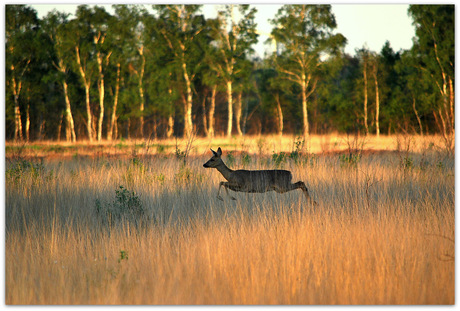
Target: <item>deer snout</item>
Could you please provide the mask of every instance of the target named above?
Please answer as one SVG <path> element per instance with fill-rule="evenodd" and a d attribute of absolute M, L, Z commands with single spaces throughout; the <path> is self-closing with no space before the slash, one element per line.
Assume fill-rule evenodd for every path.
<path fill-rule="evenodd" d="M 204 166 L 202 167 L 208 168 L 210 166 L 206 163 L 202 165 Z"/>

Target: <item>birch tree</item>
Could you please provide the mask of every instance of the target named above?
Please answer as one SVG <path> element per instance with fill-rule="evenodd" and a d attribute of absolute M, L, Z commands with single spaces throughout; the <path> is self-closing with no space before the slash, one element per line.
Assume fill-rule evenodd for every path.
<path fill-rule="evenodd" d="M 38 20 L 35 10 L 23 5 L 7 5 L 5 12 L 5 33 L 6 49 L 5 47 L 6 79 L 8 93 L 12 94 L 14 106 L 14 140 L 23 140 L 23 132 L 21 116 L 20 102 L 20 97 L 23 90 L 23 84 L 35 53 L 34 49 L 33 38 L 35 35 L 35 30 L 38 26 Z"/>
<path fill-rule="evenodd" d="M 76 142 L 75 128 L 70 99 L 69 94 L 69 86 L 67 80 L 71 65 L 71 58 L 69 57 L 72 51 L 72 43 L 69 39 L 68 14 L 61 13 L 54 10 L 47 15 L 43 22 L 43 26 L 54 48 L 54 56 L 52 60 L 53 65 L 59 74 L 59 80 L 62 86 L 65 103 L 65 117 L 66 123 L 65 125 L 66 141 L 71 142 Z"/>
<path fill-rule="evenodd" d="M 422 72 L 422 79 L 429 81 L 436 88 L 441 99 L 436 105 L 433 105 L 433 114 L 440 125 L 442 134 L 446 137 L 454 132 L 455 124 L 455 115 L 454 111 L 455 101 L 455 5 L 411 5 L 409 8 L 409 14 L 413 19 L 417 37 L 414 43 L 413 48 L 421 59 L 419 68 Z"/>
<path fill-rule="evenodd" d="M 257 39 L 255 17 L 257 10 L 246 5 L 235 5 L 225 5 L 223 10 L 219 10 L 217 21 L 214 25 L 212 35 L 218 51 L 214 60 L 210 65 L 213 70 L 222 78 L 226 88 L 228 108 L 227 131 L 227 136 L 231 137 L 233 120 L 233 100 L 234 84 L 243 70 L 245 57 L 253 51 L 252 45 L 257 43 Z M 241 135 L 240 125 L 237 123 L 238 133 Z M 239 114 L 238 119 L 240 118 L 241 114 Z M 237 111 L 241 112 L 241 108 Z"/>
<path fill-rule="evenodd" d="M 184 93 L 183 97 L 184 105 L 184 136 L 191 137 L 193 130 L 192 112 L 193 100 L 193 82 L 197 73 L 200 58 L 199 46 L 200 34 L 204 29 L 205 21 L 203 16 L 198 14 L 201 5 L 156 5 L 152 7 L 158 14 L 158 32 L 162 39 L 168 47 L 170 53 L 174 55 L 174 61 L 180 69 L 184 83 Z"/>
<path fill-rule="evenodd" d="M 308 109 L 308 99 L 315 90 L 318 80 L 317 74 L 322 62 L 320 57 L 328 57 L 330 54 L 339 52 L 347 40 L 340 34 L 333 34 L 332 31 L 337 27 L 334 15 L 332 14 L 330 5 L 285 5 L 279 9 L 275 17 L 271 22 L 274 27 L 271 33 L 272 37 L 277 43 L 280 51 L 279 55 L 275 55 L 276 68 L 284 79 L 290 81 L 292 85 L 297 85 L 300 89 L 303 123 L 303 136 L 308 138 L 309 132 Z"/>

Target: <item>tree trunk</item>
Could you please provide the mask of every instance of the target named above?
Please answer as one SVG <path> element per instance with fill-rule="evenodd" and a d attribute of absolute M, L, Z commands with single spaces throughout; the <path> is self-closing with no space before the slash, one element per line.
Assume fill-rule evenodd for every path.
<path fill-rule="evenodd" d="M 449 77 L 449 91 L 450 111 L 451 122 L 452 128 L 452 132 L 454 132 L 455 128 L 455 115 L 454 111 L 455 99 L 454 93 L 455 91 L 453 86 L 453 82 L 451 77 Z"/>
<path fill-rule="evenodd" d="M 184 116 L 184 135 L 189 138 L 192 134 L 193 129 L 192 116 L 192 97 L 191 82 L 188 74 L 186 65 L 185 60 L 182 65 L 183 69 L 183 73 L 186 84 L 186 96 Z"/>
<path fill-rule="evenodd" d="M 203 129 L 206 137 L 209 137 L 208 130 L 207 119 L 206 104 L 207 92 L 203 94 L 202 105 L 202 115 Z"/>
<path fill-rule="evenodd" d="M 416 109 L 416 100 L 414 96 L 413 98 L 413 109 L 415 113 L 420 129 L 420 135 L 423 136 L 423 129 L 422 125 L 421 120 Z"/>
<path fill-rule="evenodd" d="M 30 122 L 30 116 L 29 111 L 30 107 L 31 106 L 27 105 L 26 114 L 26 119 L 25 130 L 26 140 L 28 143 L 29 139 Z"/>
<path fill-rule="evenodd" d="M 233 114 L 233 107 L 232 88 L 232 83 L 231 81 L 227 81 L 227 90 L 228 110 L 228 116 L 227 135 L 229 137 L 231 137 L 232 130 Z"/>
<path fill-rule="evenodd" d="M 119 91 L 120 78 L 121 66 L 119 62 L 117 65 L 117 76 L 116 80 L 115 89 L 114 102 L 112 111 L 111 120 L 107 135 L 107 139 L 110 141 L 117 138 L 113 134 L 114 128 L 117 121 L 117 117 L 116 112 L 118 103 Z"/>
<path fill-rule="evenodd" d="M 102 69 L 102 57 L 100 53 L 101 52 L 97 52 L 97 59 L 99 75 L 98 92 L 99 90 L 99 104 L 100 108 L 98 124 L 97 133 L 97 140 L 100 141 L 102 140 L 102 128 L 104 113 L 104 97 L 105 93 L 104 80 L 104 75 Z"/>
<path fill-rule="evenodd" d="M 91 143 L 93 140 L 93 127 L 92 123 L 93 123 L 91 110 L 90 103 L 90 85 L 86 83 L 85 84 L 86 103 L 87 119 L 87 126 L 88 138 Z"/>
<path fill-rule="evenodd" d="M 143 53 L 143 46 L 141 46 L 138 50 L 142 60 L 142 63 L 140 72 L 139 77 L 139 85 L 140 105 L 140 135 L 142 139 L 144 136 L 144 115 L 145 101 L 144 96 L 143 79 L 145 67 L 145 57 Z"/>
<path fill-rule="evenodd" d="M 239 136 L 242 136 L 243 134 L 241 130 L 241 124 L 240 126 L 241 121 L 242 107 L 242 92 L 238 92 L 236 100 L 236 105 L 235 110 L 236 108 L 235 114 L 236 120 L 236 125 L 237 131 Z"/>
<path fill-rule="evenodd" d="M 167 138 L 171 138 L 174 132 L 174 119 L 171 113 L 168 117 L 168 126 L 166 134 Z"/>
<path fill-rule="evenodd" d="M 303 122 L 303 137 L 306 139 L 309 135 L 308 111 L 307 108 L 307 95 L 306 93 L 307 89 L 307 85 L 306 76 L 303 72 L 302 75 L 302 79 L 301 83 L 302 93 L 302 102 Z"/>
<path fill-rule="evenodd" d="M 19 95 L 21 91 L 22 83 L 20 80 L 17 84 L 13 73 L 12 81 L 12 85 L 14 98 L 14 107 L 15 125 L 14 136 L 14 140 L 23 140 L 22 128 L 22 124 L 20 111 L 19 102 Z M 13 71 L 14 71 L 14 66 L 11 66 Z"/>
<path fill-rule="evenodd" d="M 87 117 L 87 128 L 88 138 L 91 143 L 93 140 L 93 132 L 92 127 L 93 125 L 91 109 L 90 104 L 90 82 L 88 77 L 87 77 L 80 60 L 79 47 L 77 46 L 75 47 L 76 53 L 77 62 L 79 66 L 80 75 L 81 74 L 85 89 L 85 93 Z"/>
<path fill-rule="evenodd" d="M 379 111 L 380 107 L 379 96 L 378 75 L 378 70 L 377 65 L 378 67 L 377 60 L 376 63 L 374 65 L 374 79 L 375 83 L 376 101 L 376 113 L 375 118 L 376 130 L 376 134 L 378 138 L 380 133 L 379 122 Z"/>
<path fill-rule="evenodd" d="M 57 140 L 59 143 L 61 134 L 62 122 L 63 118 L 64 114 L 65 113 L 61 113 L 58 126 L 57 131 Z"/>
<path fill-rule="evenodd" d="M 364 75 L 364 122 L 366 134 L 367 135 L 369 134 L 368 123 L 368 99 L 367 72 L 367 58 L 364 62 L 363 77 Z"/>
<path fill-rule="evenodd" d="M 40 120 L 39 127 L 38 140 L 43 140 L 44 136 L 44 132 L 46 121 L 46 119 L 45 121 L 42 114 L 40 114 Z"/>
<path fill-rule="evenodd" d="M 278 132 L 279 136 L 282 136 L 283 132 L 283 114 L 279 97 L 279 96 L 278 92 L 275 97 L 276 99 L 277 105 L 278 123 Z"/>
<path fill-rule="evenodd" d="M 217 89 L 217 85 L 214 85 L 212 89 L 211 97 L 211 101 L 209 109 L 209 114 L 208 121 L 209 119 L 208 126 L 208 136 L 209 138 L 213 138 L 214 136 L 214 118 L 215 110 L 215 100 Z"/>
<path fill-rule="evenodd" d="M 15 125 L 14 140 L 23 140 L 22 128 L 22 124 L 20 110 L 18 98 L 17 96 L 14 96 L 14 100 L 15 104 L 14 108 L 15 116 Z"/>
<path fill-rule="evenodd" d="M 68 86 L 65 80 L 62 81 L 63 86 L 65 99 L 66 107 L 65 113 L 66 115 L 66 141 L 70 141 L 74 143 L 76 142 L 76 136 L 74 126 L 74 122 L 71 110 L 71 106 L 68 94 Z"/>

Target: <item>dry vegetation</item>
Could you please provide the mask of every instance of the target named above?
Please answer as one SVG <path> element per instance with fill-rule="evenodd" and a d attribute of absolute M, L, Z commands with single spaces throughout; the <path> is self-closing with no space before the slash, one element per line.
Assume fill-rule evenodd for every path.
<path fill-rule="evenodd" d="M 263 137 L 235 140 L 217 139 L 213 141 L 198 139 L 193 141 L 121 142 L 101 146 L 31 145 L 6 145 L 6 227 L 5 266 L 6 304 L 454 304 L 455 267 L 454 158 L 439 137 L 392 137 L 370 138 L 326 136 L 313 138 L 305 144 L 294 138 Z M 224 161 L 232 167 L 261 168 L 281 167 L 293 170 L 294 180 L 304 180 L 318 204 L 315 208 L 307 205 L 301 190 L 283 194 L 236 194 L 237 201 L 216 199 L 218 183 L 222 178 L 217 171 L 204 169 L 202 165 L 210 156 L 209 147 L 222 146 Z"/>

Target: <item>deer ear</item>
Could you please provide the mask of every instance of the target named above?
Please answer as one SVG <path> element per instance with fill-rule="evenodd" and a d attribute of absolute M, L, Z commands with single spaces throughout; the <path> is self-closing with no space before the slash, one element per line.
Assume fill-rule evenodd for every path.
<path fill-rule="evenodd" d="M 217 157 L 217 154 L 214 150 L 210 149 L 213 153 L 215 157 L 216 155 Z"/>
<path fill-rule="evenodd" d="M 221 157 L 220 156 L 222 155 L 222 151 L 220 147 L 219 147 L 217 151 L 217 156 Z"/>

